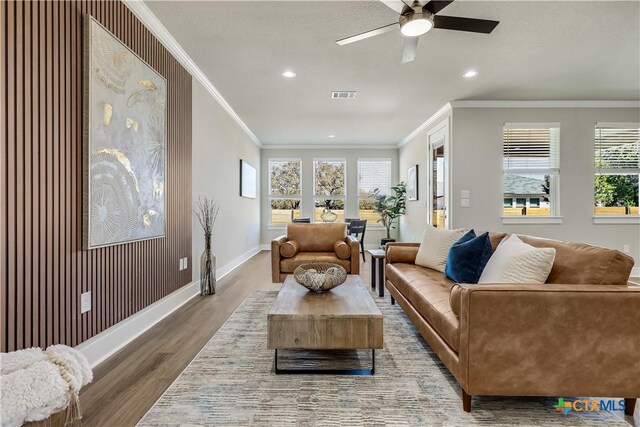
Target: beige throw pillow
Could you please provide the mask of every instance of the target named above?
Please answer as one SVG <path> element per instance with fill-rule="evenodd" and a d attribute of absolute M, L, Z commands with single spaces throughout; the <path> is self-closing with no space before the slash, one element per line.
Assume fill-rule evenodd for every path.
<path fill-rule="evenodd" d="M 421 266 L 433 269 L 440 272 L 444 272 L 448 253 L 452 245 L 464 235 L 466 229 L 445 230 L 436 228 L 431 226 L 427 226 L 424 231 L 422 240 L 416 258 L 415 264 Z"/>
<path fill-rule="evenodd" d="M 553 266 L 556 252 L 554 248 L 537 248 L 523 242 L 514 234 L 501 242 L 489 260 L 482 273 L 478 283 L 511 283 L 544 284 Z"/>

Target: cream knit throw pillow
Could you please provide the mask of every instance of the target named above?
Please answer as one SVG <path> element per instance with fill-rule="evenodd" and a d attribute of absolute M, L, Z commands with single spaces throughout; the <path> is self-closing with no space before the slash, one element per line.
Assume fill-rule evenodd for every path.
<path fill-rule="evenodd" d="M 445 230 L 436 228 L 431 226 L 427 226 L 424 231 L 422 240 L 416 258 L 415 264 L 421 266 L 433 269 L 440 272 L 444 272 L 448 253 L 452 245 L 464 235 L 466 229 Z"/>
<path fill-rule="evenodd" d="M 556 252 L 554 248 L 537 248 L 523 242 L 514 234 L 500 244 L 490 259 L 482 273 L 478 283 L 513 283 L 536 284 L 544 284 L 553 266 Z"/>

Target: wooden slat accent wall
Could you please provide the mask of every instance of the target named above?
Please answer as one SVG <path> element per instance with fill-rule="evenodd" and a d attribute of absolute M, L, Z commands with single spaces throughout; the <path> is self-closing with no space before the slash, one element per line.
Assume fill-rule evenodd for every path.
<path fill-rule="evenodd" d="M 0 131 L 2 139 L 0 150 L 0 243 L 1 351 L 62 343 L 74 346 L 119 322 L 191 281 L 191 179 L 192 97 L 191 76 L 121 2 L 99 0 L 72 2 L 46 1 L 2 1 L 0 8 L 0 43 L 2 51 L 0 69 Z M 88 251 L 82 251 L 82 84 L 82 18 L 87 12 L 93 16 L 167 79 L 168 91 L 167 119 L 167 226 L 165 238 L 127 244 Z M 80 294 L 92 291 L 92 311 L 80 315 Z M 189 269 L 178 271 L 180 257 L 188 257 Z"/>

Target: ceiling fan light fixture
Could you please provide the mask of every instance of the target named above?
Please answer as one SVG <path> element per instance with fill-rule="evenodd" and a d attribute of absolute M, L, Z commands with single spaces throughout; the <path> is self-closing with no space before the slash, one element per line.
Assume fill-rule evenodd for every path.
<path fill-rule="evenodd" d="M 427 12 L 422 12 L 420 13 L 415 13 L 405 16 L 401 16 L 400 20 L 401 32 L 404 36 L 411 37 L 415 37 L 423 35 L 433 28 L 434 25 L 433 20 L 433 15 Z"/>

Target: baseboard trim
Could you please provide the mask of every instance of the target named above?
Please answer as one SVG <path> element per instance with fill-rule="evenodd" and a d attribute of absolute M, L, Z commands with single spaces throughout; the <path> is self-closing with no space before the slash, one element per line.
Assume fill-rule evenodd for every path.
<path fill-rule="evenodd" d="M 107 359 L 186 303 L 199 294 L 199 280 L 191 282 L 140 311 L 77 346 L 76 349 L 86 356 L 92 369 Z M 217 270 L 217 279 L 222 279 L 262 250 L 261 246 L 257 246 L 236 258 Z"/>

